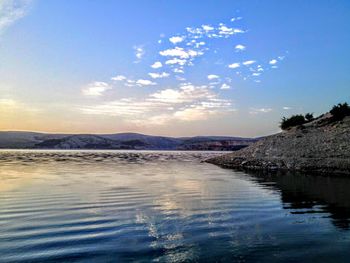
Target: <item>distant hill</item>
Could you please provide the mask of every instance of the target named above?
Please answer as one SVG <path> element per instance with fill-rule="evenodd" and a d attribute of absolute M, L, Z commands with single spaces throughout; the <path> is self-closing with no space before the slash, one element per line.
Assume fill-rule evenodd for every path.
<path fill-rule="evenodd" d="M 5 131 L 0 133 L 0 148 L 19 149 L 124 149 L 147 150 L 217 150 L 221 151 L 228 150 L 235 150 L 243 148 L 257 141 L 258 139 L 223 136 L 207 136 L 185 137 L 178 138 L 159 136 L 154 136 L 135 133 L 99 134 L 54 134 L 31 132 Z"/>

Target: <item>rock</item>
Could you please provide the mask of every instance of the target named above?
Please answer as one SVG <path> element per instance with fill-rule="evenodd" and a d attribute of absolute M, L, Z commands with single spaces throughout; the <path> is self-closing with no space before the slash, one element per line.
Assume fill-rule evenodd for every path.
<path fill-rule="evenodd" d="M 350 175 L 350 117 L 347 117 L 340 121 L 334 123 L 329 120 L 330 116 L 327 114 L 302 127 L 294 127 L 289 130 L 273 135 L 264 138 L 244 149 L 228 154 L 206 160 L 207 162 L 230 168 L 240 168 L 258 170 L 293 170 L 322 173 L 337 173 Z"/>

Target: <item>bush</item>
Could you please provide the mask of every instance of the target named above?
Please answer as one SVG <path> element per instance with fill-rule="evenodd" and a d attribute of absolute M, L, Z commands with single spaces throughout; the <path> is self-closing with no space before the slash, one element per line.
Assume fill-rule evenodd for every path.
<path fill-rule="evenodd" d="M 283 117 L 282 120 L 280 124 L 280 128 L 283 130 L 285 130 L 291 127 L 297 126 L 306 123 L 305 117 L 302 115 L 294 115 L 289 118 Z"/>
<path fill-rule="evenodd" d="M 307 113 L 305 116 L 306 121 L 309 122 L 313 121 L 314 119 L 313 113 Z"/>
<path fill-rule="evenodd" d="M 330 112 L 332 114 L 333 120 L 338 121 L 338 120 L 342 120 L 345 116 L 349 116 L 350 114 L 350 106 L 346 102 L 344 103 L 339 103 L 338 105 L 334 105 Z"/>

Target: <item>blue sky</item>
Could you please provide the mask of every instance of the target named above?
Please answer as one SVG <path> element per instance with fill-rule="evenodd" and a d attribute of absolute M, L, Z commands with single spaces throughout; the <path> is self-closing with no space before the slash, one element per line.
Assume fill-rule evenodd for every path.
<path fill-rule="evenodd" d="M 0 7 L 0 130 L 32 130 L 54 132 L 95 132 L 104 133 L 128 131 L 175 136 L 200 135 L 224 135 L 257 136 L 278 132 L 278 123 L 281 117 L 297 113 L 313 112 L 317 115 L 326 111 L 335 103 L 349 101 L 350 61 L 350 1 L 133 1 L 1 0 Z"/>

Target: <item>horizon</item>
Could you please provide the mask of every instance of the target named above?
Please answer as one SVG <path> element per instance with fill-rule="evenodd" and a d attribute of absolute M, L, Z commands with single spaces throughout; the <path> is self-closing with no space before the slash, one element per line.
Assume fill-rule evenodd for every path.
<path fill-rule="evenodd" d="M 289 2 L 263 1 L 220 1 L 199 3 L 182 1 L 129 1 L 125 3 L 110 1 L 73 1 L 5 0 L 0 3 L 0 120 L 0 131 L 7 131 L 76 134 L 104 134 L 127 133 L 154 134 L 167 137 L 222 136 L 253 138 L 274 134 L 280 131 L 279 124 L 282 117 L 311 112 L 316 116 L 329 111 L 332 105 L 350 100 L 349 87 L 350 77 L 347 71 L 350 65 L 350 2 L 344 1 L 331 2 L 326 0 L 314 2 L 297 1 Z"/>
<path fill-rule="evenodd" d="M 0 130 L 0 132 L 7 133 L 29 133 L 50 134 L 71 135 L 105 135 L 126 134 L 135 134 L 148 136 L 159 137 L 179 138 L 194 137 L 230 137 L 235 138 L 250 139 L 254 139 L 262 137 L 266 137 L 265 136 L 247 137 L 238 136 L 232 135 L 204 135 L 178 136 L 172 136 L 157 134 L 149 134 L 134 132 L 127 132 L 97 133 L 77 133 L 47 132 L 42 131 L 22 130 Z"/>

